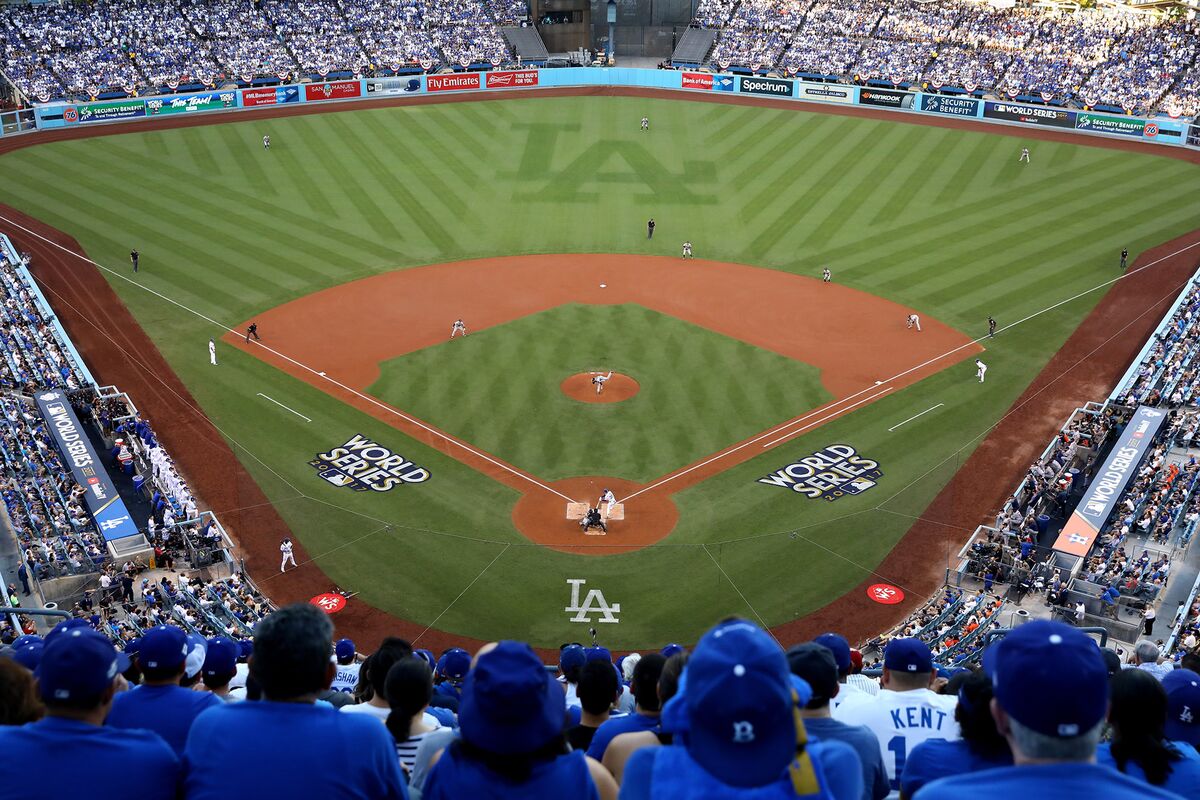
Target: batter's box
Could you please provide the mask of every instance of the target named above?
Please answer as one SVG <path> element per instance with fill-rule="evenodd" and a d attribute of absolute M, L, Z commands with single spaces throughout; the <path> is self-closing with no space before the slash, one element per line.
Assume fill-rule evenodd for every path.
<path fill-rule="evenodd" d="M 578 520 L 583 519 L 589 507 L 587 503 L 573 502 L 568 502 L 566 509 L 566 519 L 571 520 Z M 624 509 L 623 504 L 618 503 L 613 506 L 612 514 L 606 513 L 607 503 L 600 506 L 602 517 L 607 521 L 624 521 Z"/>

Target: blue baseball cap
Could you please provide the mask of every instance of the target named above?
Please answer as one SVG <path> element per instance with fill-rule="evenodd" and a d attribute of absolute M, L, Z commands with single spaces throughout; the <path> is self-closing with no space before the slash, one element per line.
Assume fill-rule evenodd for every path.
<path fill-rule="evenodd" d="M 606 648 L 598 646 L 585 649 L 585 662 L 591 662 L 596 661 L 612 663 L 612 657 L 611 652 Z"/>
<path fill-rule="evenodd" d="M 335 648 L 335 653 L 336 657 L 339 661 L 353 658 L 356 654 L 356 648 L 355 643 L 350 639 L 344 638 L 337 641 Z"/>
<path fill-rule="evenodd" d="M 749 621 L 737 620 L 713 627 L 696 645 L 682 675 L 678 693 L 666 705 L 663 714 L 663 729 L 684 734 L 689 754 L 712 775 L 726 785 L 745 788 L 764 785 L 779 777 L 794 759 L 797 742 L 794 687 L 784 652 L 766 632 Z"/>
<path fill-rule="evenodd" d="M 830 632 L 822 634 L 814 639 L 814 643 L 824 646 L 833 654 L 839 674 L 849 673 L 852 665 L 851 654 L 851 649 L 847 640 L 839 634 Z"/>
<path fill-rule="evenodd" d="M 992 679 L 995 699 L 1008 715 L 1027 728 L 1051 737 L 1070 738 L 1084 734 L 1104 719 L 1108 706 L 1109 683 L 1105 662 L 1095 641 L 1076 629 L 1062 623 L 1040 620 L 1021 625 L 985 650 L 982 661 L 984 670 Z"/>
<path fill-rule="evenodd" d="M 412 652 L 414 656 L 423 660 L 430 665 L 431 670 L 436 670 L 437 663 L 437 659 L 433 656 L 432 652 L 426 649 L 417 649 Z"/>
<path fill-rule="evenodd" d="M 232 675 L 236 672 L 236 665 L 239 652 L 238 644 L 225 637 L 216 637 L 208 641 L 202 670 L 205 678 Z"/>
<path fill-rule="evenodd" d="M 143 669 L 176 669 L 184 665 L 189 651 L 187 636 L 181 628 L 171 625 L 161 625 L 150 629 L 144 633 L 138 652 L 139 662 Z"/>
<path fill-rule="evenodd" d="M 76 627 L 56 636 L 54 640 L 44 646 L 40 662 L 35 672 L 41 697 L 46 702 L 67 701 L 86 702 L 99 699 L 117 675 L 129 668 L 129 659 L 125 654 L 117 652 L 107 638 L 89 628 Z"/>
<path fill-rule="evenodd" d="M 660 652 L 664 658 L 669 658 L 677 654 L 686 652 L 686 650 L 683 646 L 676 643 L 671 643 L 664 647 Z"/>
<path fill-rule="evenodd" d="M 563 691 L 527 643 L 503 640 L 492 650 L 480 656 L 464 682 L 459 710 L 459 721 L 462 738 L 471 744 L 493 753 L 504 755 L 529 753 L 539 749 L 563 732 L 566 718 Z"/>
<path fill-rule="evenodd" d="M 573 668 L 582 667 L 587 661 L 586 651 L 581 645 L 573 644 L 565 647 L 560 650 L 559 663 L 560 670 L 564 673 Z"/>
<path fill-rule="evenodd" d="M 886 645 L 884 652 L 884 667 L 892 671 L 908 673 L 928 673 L 934 670 L 931 650 L 925 642 L 916 638 L 899 638 L 893 640 Z"/>
<path fill-rule="evenodd" d="M 1189 743 L 1194 747 L 1200 745 L 1200 675 L 1191 670 L 1175 669 L 1163 677 L 1162 684 L 1168 695 L 1168 713 L 1164 732 L 1167 739 Z"/>
<path fill-rule="evenodd" d="M 47 646 L 58 637 L 72 630 L 85 628 L 91 629 L 90 623 L 81 618 L 72 617 L 56 625 L 46 636 L 44 641 Z"/>
<path fill-rule="evenodd" d="M 238 642 L 239 652 L 239 660 L 248 659 L 253 653 L 254 646 L 252 639 L 243 639 Z"/>
<path fill-rule="evenodd" d="M 461 648 L 452 648 L 445 651 L 437 662 L 437 672 L 447 678 L 454 680 L 463 679 L 471 668 L 471 656 L 467 651 Z"/>
<path fill-rule="evenodd" d="M 29 644 L 39 643 L 43 643 L 42 637 L 35 635 L 27 635 L 18 636 L 10 645 L 14 648 L 19 648 Z"/>
<path fill-rule="evenodd" d="M 32 672 L 35 672 L 41 660 L 45 647 L 44 643 L 39 639 L 34 642 L 29 642 L 18 647 L 15 645 L 10 655 L 12 659 L 16 662 Z"/>

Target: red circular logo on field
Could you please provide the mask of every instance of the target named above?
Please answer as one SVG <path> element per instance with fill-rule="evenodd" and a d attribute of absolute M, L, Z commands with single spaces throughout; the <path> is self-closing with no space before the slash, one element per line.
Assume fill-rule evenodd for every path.
<path fill-rule="evenodd" d="M 868 597 L 877 603 L 890 605 L 900 603 L 904 598 L 904 594 L 902 590 L 897 587 L 887 584 L 880 583 L 869 586 L 867 590 Z"/>
<path fill-rule="evenodd" d="M 345 607 L 347 602 L 345 596 L 335 593 L 326 593 L 315 596 L 309 602 L 322 610 L 327 614 L 334 614 L 341 610 Z"/>
<path fill-rule="evenodd" d="M 1148 138 L 1152 138 L 1158 135 L 1159 130 L 1158 126 L 1154 123 L 1147 123 L 1144 128 L 1144 135 Z"/>

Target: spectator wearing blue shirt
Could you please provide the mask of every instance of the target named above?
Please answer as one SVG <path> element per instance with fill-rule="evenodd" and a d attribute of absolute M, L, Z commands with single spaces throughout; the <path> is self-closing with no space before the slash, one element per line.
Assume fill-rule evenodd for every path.
<path fill-rule="evenodd" d="M 570 798 L 574 800 L 615 800 L 617 784 L 601 765 L 568 745 L 564 731 L 565 713 L 562 690 L 527 643 L 505 641 L 478 653 L 476 664 L 463 683 L 459 717 L 461 738 L 449 745 L 425 782 L 423 800 L 455 800 L 480 797 L 496 800 L 524 798 Z"/>
<path fill-rule="evenodd" d="M 181 628 L 168 624 L 149 629 L 142 638 L 137 654 L 138 664 L 144 677 L 142 685 L 118 696 L 106 721 L 107 725 L 114 728 L 151 730 L 160 735 L 175 751 L 177 755 L 182 755 L 189 731 L 194 721 L 202 712 L 224 702 L 213 694 L 193 691 L 179 685 L 184 676 L 188 649 L 187 636 Z"/>
<path fill-rule="evenodd" d="M 171 800 L 177 796 L 180 768 L 178 758 L 157 734 L 143 730 L 119 730 L 101 726 L 124 682 L 121 674 L 128 666 L 128 657 L 117 652 L 105 637 L 85 627 L 71 629 L 48 639 L 36 672 L 38 690 L 47 712 L 43 719 L 22 726 L 0 728 L 0 751 L 11 768 L 0 786 L 2 800 L 56 800 L 85 797 L 89 800 Z"/>
<path fill-rule="evenodd" d="M 1058 622 L 1034 621 L 1017 628 L 989 647 L 983 657 L 984 670 L 993 680 L 992 714 L 999 732 L 1008 740 L 1015 765 L 934 780 L 916 793 L 915 800 L 1013 800 L 1023 798 L 1103 798 L 1107 800 L 1178 800 L 1178 795 L 1153 787 L 1095 763 L 1096 751 L 1108 706 L 1108 678 L 1105 663 L 1095 642 L 1077 629 Z"/>
<path fill-rule="evenodd" d="M 435 694 L 451 699 L 454 704 L 450 709 L 457 712 L 457 704 L 461 698 L 461 686 L 471 664 L 471 656 L 467 651 L 461 648 L 450 648 L 443 653 L 436 663 L 435 674 Z"/>
<path fill-rule="evenodd" d="M 587 750 L 588 756 L 602 762 L 605 751 L 612 739 L 621 734 L 642 731 L 653 731 L 659 728 L 661 710 L 657 693 L 657 686 L 666 660 L 661 654 L 651 653 L 639 660 L 634 669 L 632 684 L 632 691 L 636 702 L 634 714 L 610 718 L 597 729 Z"/>
<path fill-rule="evenodd" d="M 1111 683 L 1109 721 L 1112 731 L 1112 741 L 1100 744 L 1097 751 L 1097 763 L 1114 769 L 1129 776 L 1176 793 L 1190 800 L 1200 800 L 1200 756 L 1189 744 L 1171 742 L 1165 738 L 1165 726 L 1168 710 L 1168 699 L 1166 689 L 1153 675 L 1141 670 L 1124 670 L 1113 677 Z"/>
<path fill-rule="evenodd" d="M 863 800 L 880 800 L 888 795 L 890 790 L 888 777 L 876 736 L 868 727 L 849 725 L 832 718 L 830 710 L 831 701 L 840 691 L 838 663 L 834 654 L 827 646 L 813 642 L 808 642 L 796 646 L 787 651 L 787 660 L 792 674 L 804 680 L 812 691 L 811 699 L 798 711 L 808 733 L 814 739 L 823 741 L 834 740 L 844 742 L 855 750 L 861 763 L 863 778 Z"/>
<path fill-rule="evenodd" d="M 990 707 L 993 695 L 991 679 L 981 671 L 953 677 L 947 688 L 957 687 L 955 691 L 958 701 L 954 716 L 960 727 L 961 740 L 930 739 L 917 745 L 907 756 L 900 781 L 901 797 L 910 798 L 926 784 L 943 777 L 1012 765 L 1012 756 L 1007 742 L 997 731 Z"/>
<path fill-rule="evenodd" d="M 1187 654 L 1181 661 L 1183 668 L 1174 670 L 1161 681 L 1168 698 L 1167 720 L 1164 730 L 1166 737 L 1174 742 L 1188 744 L 1195 750 L 1200 751 L 1200 713 L 1196 713 L 1200 706 L 1200 674 L 1187 667 L 1189 662 L 1199 660 L 1194 654 Z"/>
<path fill-rule="evenodd" d="M 186 800 L 260 800 L 277 797 L 292 800 L 397 800 L 408 797 L 392 737 L 383 725 L 366 715 L 347 714 L 315 700 L 330 687 L 337 667 L 328 657 L 334 629 L 327 615 L 310 604 L 295 604 L 268 615 L 256 626 L 253 655 L 250 662 L 251 677 L 262 688 L 262 701 L 222 704 L 203 713 L 193 725 L 184 756 Z"/>
<path fill-rule="evenodd" d="M 705 634 L 694 650 L 684 670 L 678 693 L 663 707 L 663 727 L 683 743 L 635 751 L 625 769 L 620 800 L 674 800 L 678 798 L 730 798 L 749 794 L 758 799 L 803 797 L 860 800 L 863 791 L 861 763 L 850 746 L 840 741 L 810 741 L 796 707 L 811 700 L 811 690 L 802 679 L 790 675 L 784 652 L 766 632 L 749 621 L 734 619 L 723 622 Z"/>

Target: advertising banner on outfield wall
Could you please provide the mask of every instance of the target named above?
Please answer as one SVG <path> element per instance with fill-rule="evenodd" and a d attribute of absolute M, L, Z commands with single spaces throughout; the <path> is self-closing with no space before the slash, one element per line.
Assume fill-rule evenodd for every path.
<path fill-rule="evenodd" d="M 799 99 L 849 104 L 854 102 L 854 87 L 832 84 L 800 82 L 798 86 L 798 95 Z"/>
<path fill-rule="evenodd" d="M 921 95 L 920 110 L 925 112 L 964 117 L 978 117 L 981 101 L 972 98 L 959 96 Z"/>
<path fill-rule="evenodd" d="M 859 103 L 865 105 L 901 109 L 914 109 L 916 96 L 914 93 L 864 87 L 859 90 Z"/>
<path fill-rule="evenodd" d="M 428 92 L 449 91 L 476 90 L 481 88 L 481 73 L 457 73 L 453 74 L 431 75 L 427 76 L 427 88 Z"/>
<path fill-rule="evenodd" d="M 721 91 L 734 91 L 736 80 L 733 76 L 727 75 L 704 73 L 682 72 L 682 88 L 696 90 Z"/>
<path fill-rule="evenodd" d="M 1079 504 L 1060 533 L 1054 545 L 1056 551 L 1082 557 L 1086 556 L 1129 482 L 1136 474 L 1138 466 L 1150 449 L 1155 436 L 1168 417 L 1164 411 L 1143 406 L 1136 411 L 1101 468 L 1097 471 Z"/>
<path fill-rule="evenodd" d="M 46 425 L 65 461 L 70 464 L 73 477 L 84 490 L 83 498 L 105 540 L 110 541 L 140 534 L 112 481 L 99 459 L 66 396 L 58 391 L 48 391 L 35 395 L 37 405 Z"/>
<path fill-rule="evenodd" d="M 237 92 L 233 90 L 218 92 L 211 92 L 162 98 L 147 98 L 145 102 L 148 114 L 152 116 L 180 113 L 191 113 L 230 108 L 237 106 Z"/>
<path fill-rule="evenodd" d="M 245 107 L 251 107 L 277 105 L 300 102 L 299 86 L 279 86 L 277 87 L 251 88 L 240 90 L 241 105 Z"/>
<path fill-rule="evenodd" d="M 743 93 L 785 98 L 793 96 L 794 82 L 790 80 L 750 77 L 741 77 L 739 81 L 738 90 Z"/>
<path fill-rule="evenodd" d="M 366 92 L 368 96 L 389 95 L 398 95 L 416 93 L 421 92 L 421 80 L 419 76 L 401 77 L 370 78 L 365 81 Z"/>
<path fill-rule="evenodd" d="M 1187 124 L 1160 119 L 1152 121 L 1147 121 L 1143 133 L 1144 138 L 1165 143 L 1178 144 L 1184 144 Z"/>
<path fill-rule="evenodd" d="M 138 99 L 82 104 L 76 107 L 74 116 L 70 113 L 70 109 L 64 112 L 64 119 L 68 122 L 77 121 L 81 123 L 87 123 L 144 117 L 146 113 L 145 101 Z"/>
<path fill-rule="evenodd" d="M 1144 120 L 1086 113 L 1077 113 L 1075 129 L 1138 137 L 1143 137 L 1146 125 Z"/>
<path fill-rule="evenodd" d="M 502 71 L 486 73 L 486 88 L 491 89 L 534 87 L 539 85 L 539 70 L 520 70 L 518 71 Z"/>
<path fill-rule="evenodd" d="M 1033 124 L 1066 128 L 1075 128 L 1075 122 L 1076 112 L 1041 106 L 1003 102 L 985 101 L 983 117 Z"/>
<path fill-rule="evenodd" d="M 339 81 L 305 85 L 305 100 L 309 102 L 355 98 L 362 96 L 362 81 L 351 80 L 353 81 Z"/>

